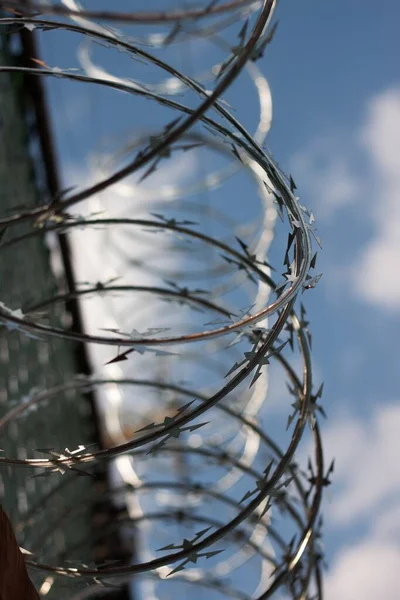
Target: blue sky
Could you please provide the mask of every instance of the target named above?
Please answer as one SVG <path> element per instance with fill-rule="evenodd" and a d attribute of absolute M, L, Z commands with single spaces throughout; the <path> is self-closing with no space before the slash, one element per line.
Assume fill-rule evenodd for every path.
<path fill-rule="evenodd" d="M 279 8 L 280 30 L 271 48 L 271 70 L 265 65 L 273 94 L 275 119 L 268 142 L 284 166 L 288 164 L 306 204 L 315 211 L 324 248 L 319 257 L 324 276 L 315 292 L 307 298 L 314 332 L 314 356 L 325 382 L 324 402 L 330 416 L 325 429 L 327 451 L 336 456 L 336 475 L 326 507 L 325 545 L 331 557 L 326 586 L 328 598 L 363 599 L 396 598 L 398 591 L 395 565 L 400 557 L 399 506 L 400 483 L 395 457 L 398 453 L 399 389 L 396 374 L 400 303 L 400 288 L 396 272 L 400 251 L 400 161 L 400 80 L 395 57 L 400 52 L 396 23 L 400 9 L 396 2 L 368 2 L 304 3 L 295 7 L 281 1 Z"/>
<path fill-rule="evenodd" d="M 400 410 L 397 372 L 400 325 L 400 285 L 397 268 L 400 255 L 400 76 L 396 58 L 400 53 L 398 31 L 400 4 L 395 1 L 346 0 L 331 2 L 281 0 L 275 14 L 280 23 L 273 41 L 258 64 L 268 81 L 272 92 L 273 122 L 266 143 L 284 171 L 292 174 L 303 202 L 314 211 L 323 248 L 318 257 L 318 268 L 324 275 L 316 289 L 304 296 L 313 331 L 313 353 L 317 369 L 325 384 L 323 404 L 330 418 L 324 425 L 327 458 L 336 457 L 336 473 L 325 504 L 325 544 L 329 565 L 326 577 L 326 600 L 382 600 L 394 600 L 398 593 L 397 572 L 400 556 L 400 473 L 396 459 L 399 452 Z M 80 89 L 57 82 L 49 85 L 61 164 L 70 177 L 73 173 L 82 184 L 82 164 L 112 131 L 121 136 L 125 128 L 136 125 L 139 116 L 130 114 L 130 97 L 104 92 Z M 254 127 L 255 98 L 244 77 L 225 95 L 238 117 L 251 131 Z M 67 37 L 61 48 L 55 42 L 55 34 L 47 34 L 42 45 L 45 60 L 53 66 L 75 66 L 74 45 Z M 198 49 L 192 41 L 191 55 L 170 57 L 192 69 L 207 62 L 210 50 Z M 241 182 L 236 191 L 230 187 L 232 211 L 240 211 L 243 187 Z M 151 123 L 150 106 L 140 114 L 141 124 Z M 109 68 L 118 67 L 100 51 Z"/>

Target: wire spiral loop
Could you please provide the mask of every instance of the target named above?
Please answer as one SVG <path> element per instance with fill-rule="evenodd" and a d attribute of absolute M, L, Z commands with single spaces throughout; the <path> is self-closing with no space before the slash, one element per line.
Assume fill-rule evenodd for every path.
<path fill-rule="evenodd" d="M 31 393 L 13 405 L 0 418 L 0 432 L 62 400 L 90 392 L 97 395 L 106 422 L 104 447 L 50 448 L 26 450 L 24 457 L 0 455 L 0 465 L 59 480 L 24 516 L 17 532 L 24 537 L 39 510 L 46 510 L 81 475 L 93 476 L 100 460 L 109 463 L 117 480 L 111 496 L 122 507 L 112 527 L 119 527 L 134 545 L 133 561 L 121 564 L 91 565 L 82 555 L 85 538 L 60 552 L 55 563 L 41 559 L 42 541 L 32 539 L 27 565 L 51 582 L 60 577 L 88 583 L 73 596 L 76 600 L 97 594 L 99 586 L 117 586 L 133 577 L 146 587 L 146 597 L 166 597 L 171 589 L 182 597 L 182 586 L 205 588 L 219 597 L 261 600 L 283 592 L 294 598 L 322 598 L 321 498 L 334 466 L 325 471 L 318 418 L 322 388 L 314 389 L 311 359 L 311 336 L 305 308 L 296 299 L 317 284 L 315 243 L 320 245 L 312 212 L 300 203 L 293 178 L 285 175 L 264 145 L 272 117 L 269 86 L 257 64 L 272 39 L 275 0 L 207 2 L 202 7 L 140 12 L 85 10 L 73 1 L 46 5 L 9 0 L 6 5 L 17 13 L 0 19 L 3 31 L 14 32 L 23 28 L 43 37 L 80 39 L 79 68 L 62 69 L 38 60 L 32 66 L 0 65 L 0 73 L 45 78 L 51 86 L 85 86 L 105 97 L 114 92 L 132 106 L 136 125 L 123 127 L 123 144 L 108 136 L 102 150 L 92 154 L 92 177 L 82 177 L 56 196 L 40 198 L 39 204 L 1 215 L 0 261 L 9 261 L 15 249 L 68 235 L 73 243 L 78 281 L 74 290 L 57 289 L 45 296 L 38 290 L 19 308 L 0 302 L 0 323 L 12 336 L 16 331 L 40 344 L 56 339 L 89 345 L 96 368 L 92 376 L 80 376 Z M 241 74 L 249 76 L 258 96 L 259 116 L 253 135 L 239 122 L 222 96 L 237 87 Z M 191 74 L 176 65 L 185 53 L 206 42 L 218 51 L 219 59 Z M 95 486 L 53 522 L 48 529 L 64 527 L 95 499 Z M 71 299 L 80 301 L 88 323 L 85 331 L 74 330 L 65 316 L 65 306 Z M 286 410 L 284 427 L 278 417 L 286 399 L 269 382 L 274 372 L 285 375 L 293 402 Z M 315 453 L 305 471 L 296 463 L 300 444 L 309 425 Z M 283 274 L 275 267 L 278 248 L 283 249 Z M 116 52 L 126 63 L 114 73 Z M 119 30 L 97 23 L 93 19 L 121 25 Z M 162 30 L 143 35 L 143 26 Z M 280 442 L 278 446 L 271 436 L 268 421 Z M 281 407 L 274 414 L 274 393 Z M 71 567 L 70 556 L 81 556 Z"/>

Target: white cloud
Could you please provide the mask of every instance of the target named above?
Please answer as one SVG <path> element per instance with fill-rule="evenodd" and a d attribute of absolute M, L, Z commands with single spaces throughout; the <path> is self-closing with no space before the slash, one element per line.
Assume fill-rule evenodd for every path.
<path fill-rule="evenodd" d="M 367 117 L 367 121 L 361 132 L 361 139 L 369 151 L 375 162 L 379 166 L 382 176 L 388 179 L 388 183 L 394 183 L 398 186 L 400 179 L 400 156 L 399 152 L 400 146 L 400 88 L 392 88 L 372 98 L 368 104 Z"/>
<path fill-rule="evenodd" d="M 359 212 L 358 220 L 370 226 L 372 230 L 371 238 L 360 248 L 355 248 L 353 254 L 356 258 L 349 263 L 337 265 L 331 269 L 331 280 L 340 285 L 346 284 L 353 293 L 365 302 L 392 311 L 400 311 L 400 279 L 397 275 L 397 262 L 400 255 L 400 87 L 392 87 L 370 99 L 366 106 L 365 116 L 361 125 L 352 132 L 338 133 L 317 138 L 293 158 L 291 167 L 294 179 L 305 192 L 304 202 L 314 208 L 317 219 L 328 220 L 340 212 L 343 227 L 346 227 L 346 210 L 357 204 Z M 360 163 L 366 160 L 366 165 L 360 169 Z"/>
<path fill-rule="evenodd" d="M 400 415 L 400 404 L 387 404 L 376 410 L 369 422 L 363 423 L 359 419 L 343 417 L 325 430 L 324 445 L 328 457 L 336 456 L 335 475 L 331 492 L 333 496 L 325 511 L 328 517 L 328 522 L 336 528 L 363 525 L 367 535 L 343 546 L 335 556 L 325 580 L 325 596 L 327 600 L 382 600 L 394 600 L 398 598 L 398 566 L 400 562 L 400 472 L 398 466 Z"/>
<path fill-rule="evenodd" d="M 325 581 L 325 594 L 326 600 L 398 600 L 399 595 L 398 572 L 400 561 L 400 549 L 399 544 L 384 542 L 378 540 L 370 541 L 366 540 L 345 549 L 340 553 L 335 562 Z"/>
<path fill-rule="evenodd" d="M 367 534 L 364 538 L 350 545 L 344 546 L 337 554 L 325 579 L 325 596 L 327 600 L 357 600 L 361 598 L 365 600 L 396 600 L 398 596 L 398 566 L 400 562 L 400 505 L 396 505 L 386 510 L 381 508 L 381 513 L 375 510 L 370 512 L 368 522 L 369 526 Z"/>
<path fill-rule="evenodd" d="M 361 254 L 352 271 L 353 280 L 357 294 L 368 302 L 390 310 L 400 311 L 400 281 L 397 270 L 397 264 L 400 253 L 400 88 L 390 89 L 374 98 L 369 102 L 366 122 L 360 133 L 360 139 L 370 159 L 374 177 L 374 189 L 369 191 L 371 205 L 369 211 L 375 230 L 374 235 Z"/>
<path fill-rule="evenodd" d="M 395 540 L 400 541 L 400 502 L 391 507 L 381 514 L 377 515 L 373 522 L 373 536 L 382 540 L 388 541 Z"/>
<path fill-rule="evenodd" d="M 343 140 L 326 136 L 322 138 L 317 138 L 305 149 L 295 155 L 291 161 L 291 170 L 296 181 L 300 188 L 306 191 L 304 202 L 308 205 L 308 197 L 315 203 L 318 217 L 322 219 L 328 219 L 337 211 L 356 201 L 360 192 L 360 183 L 350 167 L 349 145 L 343 153 Z"/>
<path fill-rule="evenodd" d="M 389 502 L 400 497 L 400 470 L 398 466 L 400 419 L 400 404 L 389 404 L 377 409 L 368 423 L 364 423 L 354 418 L 342 418 L 324 430 L 324 445 L 327 457 L 335 457 L 336 468 L 333 491 L 333 500 L 327 507 L 330 520 L 339 525 L 353 524 L 362 519 L 367 519 L 372 515 L 376 516 L 378 511 Z"/>

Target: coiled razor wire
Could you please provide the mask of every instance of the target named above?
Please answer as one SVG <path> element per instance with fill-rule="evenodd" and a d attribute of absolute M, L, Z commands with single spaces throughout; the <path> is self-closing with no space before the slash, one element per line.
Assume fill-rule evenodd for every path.
<path fill-rule="evenodd" d="M 54 68 L 39 60 L 35 66 L 0 66 L 1 73 L 16 72 L 125 92 L 136 101 L 149 100 L 165 114 L 175 112 L 165 125 L 150 132 L 127 133 L 121 149 L 103 152 L 96 160 L 96 178 L 79 191 L 68 189 L 34 208 L 0 216 L 1 235 L 0 260 L 10 260 L 14 248 L 28 240 L 60 234 L 100 237 L 104 272 L 112 255 L 114 277 L 77 283 L 75 292 L 57 291 L 52 297 L 36 299 L 20 309 L 0 303 L 1 325 L 38 340 L 59 337 L 109 351 L 109 370 L 30 393 L 0 420 L 0 431 L 46 406 L 65 393 L 91 391 L 106 399 L 114 394 L 129 396 L 129 415 L 119 402 L 105 409 L 107 443 L 105 448 L 42 448 L 40 458 L 27 448 L 25 458 L 0 455 L 0 464 L 27 470 L 27 476 L 64 476 L 22 518 L 16 534 L 25 535 L 39 510 L 46 510 L 66 486 L 74 486 L 75 476 L 92 475 L 97 461 L 108 460 L 120 477 L 111 495 L 125 507 L 111 525 L 132 537 L 135 553 L 132 564 L 93 565 L 83 559 L 71 565 L 70 556 L 77 556 L 84 540 L 64 549 L 56 564 L 43 563 L 40 556 L 48 534 L 76 517 L 95 498 L 85 497 L 49 524 L 47 534 L 28 536 L 27 565 L 45 577 L 42 595 L 46 595 L 57 577 L 69 579 L 88 582 L 72 598 L 90 598 L 102 586 L 117 587 L 133 577 L 147 586 L 147 597 L 169 597 L 170 591 L 183 597 L 197 586 L 222 597 L 264 599 L 280 593 L 293 598 L 322 598 L 321 499 L 333 469 L 324 465 L 318 419 L 322 386 L 314 390 L 310 350 L 311 338 L 305 307 L 296 298 L 317 284 L 315 243 L 319 244 L 312 212 L 300 203 L 293 178 L 285 175 L 263 145 L 270 123 L 269 86 L 256 64 L 272 38 L 270 25 L 276 2 L 212 1 L 200 7 L 153 12 L 85 10 L 72 1 L 44 5 L 10 0 L 0 5 L 15 12 L 0 21 L 7 32 L 25 28 L 44 36 L 48 31 L 78 36 L 86 41 L 79 51 L 82 70 Z M 285 372 L 292 401 L 282 450 L 261 423 L 264 404 L 268 405 L 268 365 L 272 360 Z M 162 58 L 169 48 L 199 39 L 209 40 L 225 52 L 225 58 L 194 79 Z M 256 133 L 251 136 L 221 98 L 245 68 L 259 93 L 260 116 Z M 198 200 L 222 192 L 235 173 L 248 173 L 262 204 L 259 213 L 236 218 L 229 195 L 224 207 Z M 52 309 L 72 298 L 108 308 L 107 328 L 102 321 L 82 332 L 52 323 Z M 114 76 L 92 58 L 92 43 L 123 54 L 163 74 L 161 83 Z M 218 158 L 192 182 L 168 181 L 168 166 L 190 154 L 203 158 L 206 152 Z M 287 227 L 282 276 L 268 263 L 277 215 Z M 163 28 L 163 33 L 132 36 L 96 23 L 90 19 Z M 305 472 L 295 461 L 308 424 L 311 430 L 314 449 Z M 94 197 L 100 213 L 86 214 L 78 208 Z M 220 32 L 235 27 L 236 46 L 223 41 Z M 127 278 L 132 267 L 138 282 L 118 281 L 122 264 Z M 110 188 L 117 194 L 116 207 L 104 198 Z M 192 107 L 194 94 L 201 102 Z"/>

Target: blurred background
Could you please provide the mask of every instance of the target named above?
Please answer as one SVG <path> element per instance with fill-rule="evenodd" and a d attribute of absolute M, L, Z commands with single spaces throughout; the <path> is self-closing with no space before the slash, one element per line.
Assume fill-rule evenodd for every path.
<path fill-rule="evenodd" d="M 322 246 L 315 273 L 324 273 L 316 288 L 302 295 L 310 324 L 315 392 L 324 381 L 322 432 L 327 466 L 335 457 L 335 473 L 323 499 L 326 599 L 394 600 L 398 595 L 396 566 L 400 557 L 400 478 L 397 463 L 400 412 L 395 368 L 399 323 L 400 289 L 396 268 L 400 254 L 400 84 L 396 58 L 399 53 L 397 26 L 400 10 L 395 0 L 323 3 L 307 0 L 301 3 L 278 2 L 271 24 L 279 23 L 261 58 L 250 63 L 223 96 L 226 108 L 294 180 L 301 203 L 313 212 Z M 68 209 L 72 226 L 59 239 L 51 233 L 9 246 L 4 232 L 2 303 L 14 309 L 45 314 L 50 324 L 109 339 L 183 336 L 214 328 L 271 302 L 269 285 L 229 260 L 221 247 L 190 233 L 164 229 L 163 223 L 201 232 L 220 243 L 261 257 L 263 272 L 281 281 L 288 228 L 279 218 L 280 207 L 262 183 L 258 166 L 238 155 L 205 123 L 189 131 L 170 155 Z M 199 93 L 143 55 L 134 56 L 79 31 L 25 26 L 22 40 L 3 44 L 2 65 L 21 53 L 26 66 L 50 68 L 72 76 L 33 77 L 30 85 L 31 100 L 24 105 L 24 129 L 17 103 L 18 73 L 1 74 L 2 158 L 2 215 L 42 202 L 46 196 L 77 194 L 114 173 L 150 144 L 159 142 L 177 116 L 168 101 L 198 107 Z M 212 424 L 185 432 L 185 449 L 168 452 L 168 444 L 147 455 L 148 448 L 97 465 L 97 479 L 63 475 L 63 502 L 54 509 L 54 527 L 67 518 L 67 536 L 37 535 L 40 512 L 31 498 L 51 506 L 52 477 L 30 479 L 26 490 L 24 473 L 2 470 L 4 505 L 16 522 L 26 513 L 20 533 L 46 563 L 56 543 L 61 560 L 92 556 L 93 537 L 97 564 L 108 560 L 149 561 L 172 542 L 176 546 L 210 526 L 217 528 L 238 510 L 225 499 L 245 495 L 271 458 L 271 448 L 236 417 L 214 407 L 204 420 Z M 139 347 L 125 357 L 119 345 L 74 343 L 57 337 L 44 342 L 1 328 L 2 406 L 32 395 L 32 388 L 47 389 L 89 373 L 92 379 L 57 391 L 19 419 L 6 424 L 10 449 L 17 445 L 21 460 L 38 448 L 76 449 L 82 444 L 105 449 L 127 442 L 139 429 L 151 428 L 217 392 L 233 364 L 241 361 L 249 342 L 232 334 L 191 344 Z M 211 547 L 213 551 L 226 550 L 165 579 L 172 567 L 161 566 L 152 576 L 127 577 L 125 590 L 102 589 L 112 597 L 150 598 L 259 597 L 283 548 L 266 532 L 271 523 L 288 544 L 296 527 L 274 508 L 266 514 L 266 526 L 247 524 L 243 534 L 254 546 L 241 548 L 240 538 Z M 67 22 L 100 33 L 117 34 L 209 90 L 254 23 L 262 3 L 254 2 L 216 17 L 186 22 L 129 24 L 76 16 Z M 293 434 L 286 427 L 293 399 L 286 385 L 287 369 L 273 360 L 254 385 L 240 384 L 223 405 L 259 424 L 284 449 Z M 168 11 L 189 8 L 176 0 L 153 0 L 149 6 L 118 0 L 112 10 Z M 42 596 L 71 598 L 73 590 L 35 573 L 34 580 Z M 305 469 L 313 438 L 307 434 L 296 459 Z M 290 357 L 295 372 L 302 374 L 302 353 L 296 350 Z M 109 10 L 109 3 L 97 0 L 86 9 Z M 76 598 L 98 591 L 77 585 Z M 203 487 L 221 495 L 204 501 Z M 223 463 L 224 455 L 235 456 L 241 465 Z M 75 74 L 97 79 L 97 83 L 75 80 Z M 6 489 L 19 488 L 17 505 Z M 48 113 L 42 116 L 28 104 L 44 106 Z M 61 6 L 80 10 L 74 0 L 66 0 Z M 223 126 L 224 118 L 215 111 L 209 116 Z M 82 215 L 94 225 L 78 227 Z M 34 513 L 36 533 L 27 531 Z M 165 98 L 165 103 L 152 101 L 151 94 Z M 74 505 L 74 497 L 93 499 Z M 267 317 L 258 326 L 271 327 Z M 285 590 L 273 597 L 287 598 Z M 46 17 L 61 22 L 61 15 Z"/>

